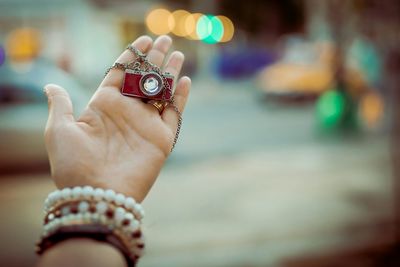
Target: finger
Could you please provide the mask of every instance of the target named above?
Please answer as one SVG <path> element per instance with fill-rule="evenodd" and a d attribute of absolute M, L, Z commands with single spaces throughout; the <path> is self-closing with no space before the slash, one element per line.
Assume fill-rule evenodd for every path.
<path fill-rule="evenodd" d="M 152 48 L 149 52 L 147 56 L 148 61 L 158 66 L 159 67 L 161 67 L 168 52 L 172 44 L 172 40 L 169 36 L 165 35 L 162 35 L 156 39 Z"/>
<path fill-rule="evenodd" d="M 182 67 L 184 60 L 184 54 L 178 51 L 174 51 L 170 56 L 164 68 L 164 71 L 170 73 L 172 76 L 177 77 L 178 77 Z"/>
<path fill-rule="evenodd" d="M 175 100 L 175 104 L 178 109 L 181 113 L 183 113 L 189 94 L 190 89 L 191 85 L 191 81 L 189 77 L 185 76 L 180 79 L 179 79 L 174 95 Z M 167 106 L 167 107 L 162 114 L 162 118 L 164 122 L 168 125 L 173 132 L 175 132 L 177 127 L 179 117 L 177 113 L 171 106 Z"/>
<path fill-rule="evenodd" d="M 100 88 L 105 87 L 110 87 L 110 86 L 118 88 L 118 89 L 122 87 L 123 80 L 124 76 L 124 71 L 119 69 L 112 69 L 106 76 L 101 83 Z M 135 40 L 132 44 L 133 46 L 143 53 L 147 53 L 150 49 L 153 43 L 152 39 L 148 36 L 141 36 Z M 125 50 L 118 58 L 115 62 L 124 63 L 129 63 L 135 60 L 135 56 L 130 50 Z"/>
<path fill-rule="evenodd" d="M 59 86 L 54 84 L 49 84 L 45 86 L 44 91 L 48 99 L 49 111 L 49 115 L 47 123 L 47 127 L 53 126 L 59 123 L 63 123 L 67 121 L 74 121 L 72 103 L 70 99 L 69 95 L 66 90 Z"/>

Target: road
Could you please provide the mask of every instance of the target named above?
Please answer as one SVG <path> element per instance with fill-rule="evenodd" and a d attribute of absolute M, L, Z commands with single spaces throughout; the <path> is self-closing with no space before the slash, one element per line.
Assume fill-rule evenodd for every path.
<path fill-rule="evenodd" d="M 241 153 L 247 151 L 262 150 L 297 145 L 312 141 L 315 136 L 313 107 L 309 105 L 285 106 L 283 107 L 272 103 L 267 105 L 262 97 L 255 89 L 251 81 L 237 82 L 208 81 L 193 88 L 185 115 L 184 125 L 179 147 L 175 156 L 186 159 L 203 158 Z"/>
<path fill-rule="evenodd" d="M 147 253 L 139 266 L 147 267 L 160 266 L 284 266 L 285 261 L 299 255 L 313 255 L 324 251 L 353 246 L 374 240 L 378 226 L 392 219 L 390 162 L 387 138 L 383 134 L 371 135 L 356 134 L 350 137 L 327 137 L 319 134 L 316 130 L 312 105 L 285 106 L 263 103 L 251 82 L 231 82 L 227 83 L 211 80 L 203 83 L 196 82 L 185 115 L 181 138 L 178 145 L 144 204 L 146 210 L 145 231 L 147 238 Z M 10 266 L 30 266 L 35 259 L 33 252 L 33 244 L 40 231 L 42 201 L 47 193 L 53 189 L 48 174 L 23 174 L 16 176 L 6 175 L 0 179 L 0 210 L 2 217 L 0 258 Z"/>

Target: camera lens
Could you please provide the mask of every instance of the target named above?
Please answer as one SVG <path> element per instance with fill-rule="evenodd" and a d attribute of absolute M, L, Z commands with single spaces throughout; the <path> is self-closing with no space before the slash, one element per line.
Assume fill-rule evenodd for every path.
<path fill-rule="evenodd" d="M 140 87 L 143 93 L 148 96 L 154 96 L 160 93 L 161 89 L 162 91 L 163 83 L 161 78 L 158 74 L 154 73 L 150 73 L 143 75 L 140 81 Z"/>
<path fill-rule="evenodd" d="M 152 78 L 149 78 L 145 80 L 143 85 L 145 90 L 150 93 L 151 93 L 155 92 L 158 88 L 158 81 L 154 78 L 150 77 Z"/>

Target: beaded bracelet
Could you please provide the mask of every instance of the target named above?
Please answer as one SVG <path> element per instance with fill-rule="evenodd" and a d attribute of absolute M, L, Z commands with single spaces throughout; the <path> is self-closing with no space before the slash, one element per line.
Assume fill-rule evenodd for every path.
<path fill-rule="evenodd" d="M 111 189 L 105 190 L 101 188 L 95 188 L 89 186 L 80 187 L 78 186 L 73 188 L 65 188 L 61 190 L 57 190 L 49 194 L 44 204 L 44 211 L 47 212 L 56 205 L 61 202 L 76 200 L 93 200 L 100 201 L 102 200 L 110 203 L 114 203 L 119 206 L 122 206 L 136 214 L 139 219 L 144 219 L 144 211 L 141 205 L 137 203 L 132 197 L 125 197 L 122 193 L 117 193 Z"/>
<path fill-rule="evenodd" d="M 137 257 L 141 257 L 144 244 L 141 232 L 139 228 L 137 227 L 132 228 L 131 225 L 125 227 L 116 225 L 114 221 L 106 216 L 99 216 L 96 214 L 92 214 L 86 213 L 84 214 L 71 214 L 66 216 L 59 219 L 57 218 L 45 225 L 40 241 L 37 243 L 39 255 L 43 251 L 44 247 L 48 239 L 58 233 L 59 229 L 69 226 L 78 226 L 103 225 L 114 234 L 131 254 Z"/>
<path fill-rule="evenodd" d="M 65 188 L 50 193 L 45 202 L 44 208 L 45 214 L 43 232 L 37 246 L 37 253 L 40 254 L 57 243 L 72 237 L 90 237 L 97 240 L 109 243 L 119 249 L 128 261 L 128 265 L 133 267 L 143 252 L 144 244 L 140 227 L 141 221 L 144 216 L 143 208 L 133 198 L 125 196 L 112 190 L 107 190 L 86 186 L 84 187 Z M 108 232 L 100 231 L 96 234 L 96 229 L 102 229 L 101 227 L 108 229 Z"/>

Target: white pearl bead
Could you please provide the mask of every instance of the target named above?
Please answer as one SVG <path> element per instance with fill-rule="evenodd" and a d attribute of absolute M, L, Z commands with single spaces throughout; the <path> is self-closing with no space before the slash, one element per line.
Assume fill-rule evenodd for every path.
<path fill-rule="evenodd" d="M 145 213 L 143 209 L 141 209 L 140 212 L 140 219 L 143 219 L 145 217 Z"/>
<path fill-rule="evenodd" d="M 61 193 L 62 199 L 67 200 L 69 200 L 71 197 L 71 189 L 69 188 L 65 188 L 63 189 L 62 189 Z"/>
<path fill-rule="evenodd" d="M 86 211 L 83 215 L 83 220 L 87 223 L 89 223 L 91 218 L 91 214 L 87 212 Z"/>
<path fill-rule="evenodd" d="M 67 225 L 67 218 L 65 217 L 63 217 L 59 220 L 61 221 L 61 225 Z"/>
<path fill-rule="evenodd" d="M 119 193 L 118 193 L 115 198 L 115 202 L 117 205 L 121 205 L 124 204 L 125 200 L 125 196 L 123 194 Z"/>
<path fill-rule="evenodd" d="M 88 211 L 89 207 L 89 203 L 85 201 L 81 201 L 78 205 L 78 210 L 80 213 L 84 213 Z"/>
<path fill-rule="evenodd" d="M 129 210 L 133 210 L 136 203 L 134 199 L 131 197 L 127 197 L 125 201 L 124 206 Z"/>
<path fill-rule="evenodd" d="M 105 191 L 105 196 L 104 196 L 107 201 L 111 202 L 115 200 L 116 193 L 113 190 L 109 189 Z"/>
<path fill-rule="evenodd" d="M 53 193 L 55 193 L 54 200 L 56 202 L 60 201 L 61 199 L 61 195 L 62 197 L 61 192 L 60 190 L 57 190 Z"/>
<path fill-rule="evenodd" d="M 131 220 L 130 224 L 126 227 L 126 230 L 130 232 L 131 233 L 132 233 L 139 229 L 139 222 L 136 220 Z"/>
<path fill-rule="evenodd" d="M 50 231 L 52 231 L 52 229 L 54 226 L 54 222 L 52 221 L 47 224 L 48 228 L 47 230 Z"/>
<path fill-rule="evenodd" d="M 135 210 L 136 210 L 138 214 L 140 219 L 143 219 L 145 214 L 143 209 L 141 205 L 140 204 L 136 204 L 135 206 Z"/>
<path fill-rule="evenodd" d="M 70 214 L 70 207 L 68 206 L 66 206 L 62 208 L 61 211 L 62 216 L 66 216 Z"/>
<path fill-rule="evenodd" d="M 93 196 L 94 192 L 94 191 L 93 187 L 89 186 L 85 186 L 84 188 L 83 186 L 82 195 L 86 198 L 91 198 Z"/>
<path fill-rule="evenodd" d="M 125 214 L 125 219 L 130 221 L 133 220 L 134 220 L 134 215 L 132 213 L 128 212 L 126 213 Z"/>
<path fill-rule="evenodd" d="M 121 225 L 121 224 L 125 217 L 125 210 L 123 208 L 119 207 L 115 209 L 114 214 L 114 219 L 117 225 Z"/>
<path fill-rule="evenodd" d="M 79 187 L 74 187 L 72 190 L 72 197 L 76 199 L 82 196 L 82 187 L 81 187 L 77 186 Z"/>
<path fill-rule="evenodd" d="M 99 218 L 99 222 L 102 224 L 106 224 L 107 222 L 107 217 L 103 215 L 102 214 Z"/>
<path fill-rule="evenodd" d="M 46 198 L 45 202 L 44 203 L 44 209 L 45 213 L 49 210 L 50 206 L 50 203 L 49 198 Z"/>
<path fill-rule="evenodd" d="M 50 226 L 48 225 L 50 224 L 45 224 L 47 225 L 44 225 L 43 229 L 45 232 L 49 231 Z"/>
<path fill-rule="evenodd" d="M 50 206 L 54 204 L 56 196 L 55 195 L 56 193 L 54 192 L 56 191 L 52 192 L 48 195 L 49 204 Z"/>
<path fill-rule="evenodd" d="M 55 216 L 53 213 L 50 213 L 47 218 L 48 218 L 49 222 L 50 221 L 54 220 Z"/>
<path fill-rule="evenodd" d="M 131 248 L 132 252 L 136 255 L 140 257 L 143 256 L 143 252 L 144 250 L 137 247 L 135 243 L 135 246 Z"/>
<path fill-rule="evenodd" d="M 59 218 L 55 218 L 57 219 L 54 219 L 53 224 L 54 222 L 55 227 L 59 227 L 58 226 L 60 223 L 61 222 Z"/>
<path fill-rule="evenodd" d="M 102 200 L 104 198 L 104 194 L 105 194 L 104 190 L 100 188 L 96 188 L 94 191 L 94 199 L 100 201 L 98 200 Z"/>
<path fill-rule="evenodd" d="M 105 214 L 107 210 L 108 207 L 106 202 L 102 201 L 98 202 L 96 205 L 96 209 L 97 213 L 101 214 Z"/>
<path fill-rule="evenodd" d="M 98 213 L 94 213 L 93 215 L 92 213 L 92 218 L 94 222 L 98 222 L 100 218 L 100 215 Z"/>

